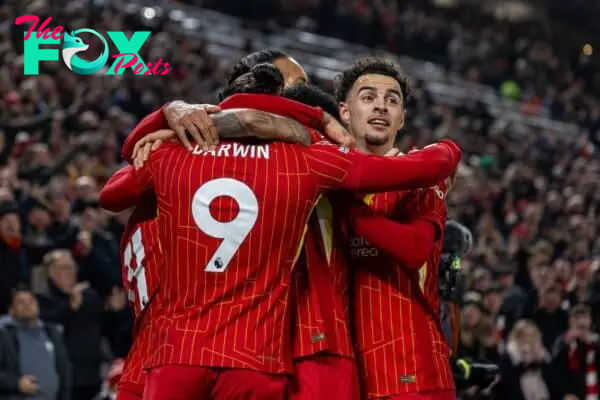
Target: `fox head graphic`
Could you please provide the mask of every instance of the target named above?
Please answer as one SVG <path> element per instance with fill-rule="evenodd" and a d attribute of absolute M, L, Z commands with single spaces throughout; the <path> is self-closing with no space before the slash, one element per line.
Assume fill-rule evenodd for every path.
<path fill-rule="evenodd" d="M 81 38 L 75 36 L 73 32 L 70 34 L 65 32 L 64 36 L 64 40 L 62 52 L 63 58 L 65 62 L 69 69 L 73 70 L 72 65 L 72 61 L 73 57 L 76 53 L 81 52 L 86 50 L 90 47 L 84 43 Z"/>
<path fill-rule="evenodd" d="M 73 71 L 79 74 L 87 75 L 92 74 L 98 71 L 106 64 L 108 57 L 108 45 L 104 37 L 95 31 L 90 29 L 80 29 L 69 34 L 65 32 L 62 53 L 66 65 Z M 104 45 L 104 50 L 98 59 L 94 61 L 87 61 L 80 58 L 75 54 L 86 50 L 90 47 L 84 43 L 81 38 L 75 36 L 79 33 L 90 33 L 100 38 Z"/>

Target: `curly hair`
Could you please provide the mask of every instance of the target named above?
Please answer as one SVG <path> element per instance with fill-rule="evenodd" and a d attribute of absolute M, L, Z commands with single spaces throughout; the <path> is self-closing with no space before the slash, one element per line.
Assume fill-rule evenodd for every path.
<path fill-rule="evenodd" d="M 368 74 L 375 74 L 387 76 L 396 80 L 400 87 L 404 102 L 410 97 L 411 90 L 407 76 L 403 72 L 399 65 L 394 61 L 388 58 L 380 57 L 365 57 L 359 59 L 341 73 L 336 76 L 335 81 L 335 97 L 338 102 L 342 102 L 346 101 L 349 92 L 356 81 L 362 76 Z"/>

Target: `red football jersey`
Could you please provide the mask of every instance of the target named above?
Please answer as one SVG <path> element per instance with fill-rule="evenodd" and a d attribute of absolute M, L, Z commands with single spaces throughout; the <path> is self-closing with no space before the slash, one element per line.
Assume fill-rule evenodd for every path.
<path fill-rule="evenodd" d="M 326 197 L 322 197 L 317 204 L 309 220 L 308 229 L 301 259 L 298 264 L 294 296 L 296 300 L 294 309 L 296 318 L 294 325 L 293 343 L 294 347 L 294 358 L 301 358 L 325 351 L 329 354 L 337 355 L 354 359 L 354 351 L 350 331 L 349 288 L 348 261 L 345 251 L 346 235 L 342 232 L 339 211 L 333 211 L 338 208 Z"/>
<path fill-rule="evenodd" d="M 119 193 L 119 197 L 137 203 L 149 187 L 153 187 L 158 200 L 160 232 L 166 267 L 158 296 L 160 315 L 156 318 L 158 342 L 151 365 L 184 364 L 234 368 L 246 368 L 275 373 L 291 373 L 291 350 L 289 346 L 289 304 L 292 267 L 297 258 L 309 214 L 322 191 L 329 188 L 362 191 L 383 190 L 390 187 L 427 186 L 452 174 L 461 155 L 452 143 L 442 144 L 402 157 L 385 157 L 369 156 L 327 144 L 305 147 L 280 143 L 258 144 L 223 143 L 211 153 L 198 150 L 191 152 L 176 144 L 166 143 L 151 155 L 145 166 L 130 177 L 129 193 Z"/>
<path fill-rule="evenodd" d="M 143 366 L 153 353 L 151 337 L 153 320 L 155 315 L 153 300 L 159 288 L 161 276 L 163 272 L 163 257 L 159 240 L 158 219 L 154 218 L 139 222 L 138 214 L 142 212 L 141 208 L 148 205 L 144 204 L 134 211 L 123 235 L 121 245 L 121 251 L 123 282 L 134 316 L 134 340 L 125 362 L 122 376 L 119 382 L 119 387 L 139 395 L 143 395 L 146 376 Z"/>
<path fill-rule="evenodd" d="M 435 242 L 434 248 L 427 262 L 420 269 L 408 269 L 386 254 L 373 247 L 364 238 L 350 237 L 349 248 L 354 277 L 353 326 L 363 387 L 369 398 L 384 397 L 406 393 L 447 389 L 454 389 L 454 382 L 449 363 L 449 350 L 441 327 L 439 311 L 438 271 L 443 239 L 443 235 Z M 365 201 L 372 208 L 399 222 L 408 222 L 423 218 L 436 224 L 439 231 L 443 233 L 447 214 L 445 202 L 445 184 L 440 184 L 430 188 L 404 192 L 383 193 L 365 196 Z"/>

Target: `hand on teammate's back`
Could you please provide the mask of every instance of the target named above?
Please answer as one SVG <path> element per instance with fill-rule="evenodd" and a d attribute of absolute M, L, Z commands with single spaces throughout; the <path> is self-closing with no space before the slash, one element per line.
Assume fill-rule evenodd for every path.
<path fill-rule="evenodd" d="M 132 154 L 133 166 L 137 169 L 141 168 L 149 156 L 151 152 L 155 151 L 164 141 L 173 140 L 177 137 L 176 132 L 170 129 L 161 129 L 145 136 L 135 144 Z"/>
<path fill-rule="evenodd" d="M 219 143 L 218 131 L 209 115 L 221 111 L 217 105 L 204 104 L 200 105 L 187 103 L 182 101 L 174 101 L 165 106 L 163 110 L 164 115 L 169 125 L 175 132 L 177 136 L 184 146 L 190 150 L 193 148 L 188 138 L 188 134 L 193 138 L 195 142 L 205 150 L 212 149 Z"/>

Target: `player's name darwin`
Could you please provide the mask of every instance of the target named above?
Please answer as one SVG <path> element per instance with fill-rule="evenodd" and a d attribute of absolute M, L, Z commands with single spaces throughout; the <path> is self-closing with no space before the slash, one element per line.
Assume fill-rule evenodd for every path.
<path fill-rule="evenodd" d="M 204 156 L 209 154 L 216 157 L 237 157 L 246 158 L 269 159 L 270 153 L 270 145 L 266 144 L 259 145 L 253 144 L 247 144 L 232 143 L 228 144 L 221 144 L 214 150 L 207 151 L 202 149 L 200 146 L 196 145 L 193 150 L 193 155 L 200 155 Z"/>

